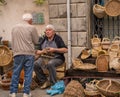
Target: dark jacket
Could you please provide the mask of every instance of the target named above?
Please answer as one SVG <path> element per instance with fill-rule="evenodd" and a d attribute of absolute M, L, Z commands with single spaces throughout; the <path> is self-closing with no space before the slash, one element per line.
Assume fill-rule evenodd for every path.
<path fill-rule="evenodd" d="M 55 35 L 53 39 L 55 42 L 58 48 L 67 48 L 64 42 L 60 36 L 56 34 Z M 48 39 L 46 36 L 42 36 L 41 38 L 40 36 L 39 43 L 39 49 L 42 50 L 41 46 L 45 40 L 49 40 Z M 57 53 L 57 52 L 55 53 L 59 55 L 59 56 L 55 58 L 63 59 L 61 60 L 65 61 L 64 53 Z"/>

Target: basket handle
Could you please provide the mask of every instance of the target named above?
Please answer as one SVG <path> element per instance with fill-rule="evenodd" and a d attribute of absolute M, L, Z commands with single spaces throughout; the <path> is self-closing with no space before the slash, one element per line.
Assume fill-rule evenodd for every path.
<path fill-rule="evenodd" d="M 111 80 L 109 80 L 109 84 L 106 89 L 107 92 L 108 89 L 112 84 Z"/>
<path fill-rule="evenodd" d="M 103 40 L 103 42 L 107 41 L 111 41 L 110 40 L 109 38 L 103 38 L 102 42 Z"/>
<path fill-rule="evenodd" d="M 120 41 L 120 37 L 119 36 L 115 36 L 113 40 L 113 42 L 116 41 Z"/>
<path fill-rule="evenodd" d="M 98 38 L 98 36 L 99 35 L 95 34 L 94 33 L 93 38 Z"/>

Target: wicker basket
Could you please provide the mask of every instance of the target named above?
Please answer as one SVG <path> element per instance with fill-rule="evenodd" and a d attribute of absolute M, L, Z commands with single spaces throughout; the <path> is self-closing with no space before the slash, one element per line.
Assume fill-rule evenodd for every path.
<path fill-rule="evenodd" d="M 117 71 L 120 71 L 120 57 L 114 57 L 111 61 L 110 59 L 109 65 L 110 69 L 113 69 Z"/>
<path fill-rule="evenodd" d="M 97 37 L 99 36 L 95 34 L 91 40 L 92 47 L 94 48 L 99 47 L 101 43 L 101 39 Z"/>
<path fill-rule="evenodd" d="M 106 14 L 105 12 L 105 8 L 103 6 L 96 4 L 93 6 L 93 12 L 95 16 L 99 18 L 103 18 Z"/>
<path fill-rule="evenodd" d="M 99 56 L 98 56 L 96 60 L 96 64 L 98 72 L 107 72 L 109 68 L 108 65 L 109 67 L 109 56 L 104 54 L 103 54 Z"/>
<path fill-rule="evenodd" d="M 105 80 L 101 80 L 96 83 L 96 86 L 100 93 L 107 97 L 120 97 L 119 92 L 120 94 L 120 83 L 116 81 L 112 80 L 107 80 L 103 79 Z"/>
<path fill-rule="evenodd" d="M 112 42 L 112 44 L 120 44 L 120 37 L 116 36 L 116 38 L 115 36 Z"/>
<path fill-rule="evenodd" d="M 107 50 L 110 46 L 111 42 L 110 43 L 110 39 L 106 38 L 103 38 L 101 43 L 102 47 L 102 49 L 103 49 Z"/>
<path fill-rule="evenodd" d="M 66 86 L 63 96 L 64 97 L 85 97 L 84 90 L 83 86 L 77 81 L 73 80 Z"/>
<path fill-rule="evenodd" d="M 105 6 L 105 11 L 107 15 L 112 16 L 116 16 L 120 15 L 120 1 L 118 0 L 111 0 L 107 2 Z"/>
<path fill-rule="evenodd" d="M 5 80 L 1 80 L 0 83 L 1 86 L 3 90 L 9 90 L 11 82 L 11 80 L 9 79 L 3 79 Z"/>
<path fill-rule="evenodd" d="M 0 66 L 4 66 L 8 65 L 12 62 L 13 58 L 12 59 L 13 55 L 12 57 L 12 52 L 10 51 L 8 47 L 1 45 L 0 48 Z"/>

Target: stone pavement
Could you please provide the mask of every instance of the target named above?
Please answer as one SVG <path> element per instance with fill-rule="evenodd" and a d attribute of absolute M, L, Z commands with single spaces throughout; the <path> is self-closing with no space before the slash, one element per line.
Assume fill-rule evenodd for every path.
<path fill-rule="evenodd" d="M 63 97 L 63 94 L 51 96 L 47 94 L 46 93 L 46 89 L 44 90 L 39 89 L 41 88 L 36 88 L 36 89 L 31 91 L 32 97 Z M 8 90 L 4 90 L 0 88 L 0 97 L 9 97 L 8 94 L 9 96 L 9 91 Z M 18 92 L 17 97 L 22 97 L 22 93 L 19 93 Z"/>

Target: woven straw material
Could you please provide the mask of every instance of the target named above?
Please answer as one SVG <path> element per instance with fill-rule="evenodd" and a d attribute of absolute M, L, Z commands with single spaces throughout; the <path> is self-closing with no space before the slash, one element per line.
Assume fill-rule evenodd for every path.
<path fill-rule="evenodd" d="M 110 59 L 109 65 L 110 69 L 113 69 L 117 71 L 120 71 L 120 57 L 114 57 L 111 61 Z"/>
<path fill-rule="evenodd" d="M 101 80 L 97 82 L 96 85 L 96 86 L 100 93 L 107 97 L 120 97 L 119 92 L 120 94 L 120 83 L 116 81 L 112 80 Z"/>
<path fill-rule="evenodd" d="M 107 15 L 112 16 L 116 16 L 120 15 L 120 1 L 118 0 L 111 0 L 107 2 L 105 6 L 105 11 Z"/>
<path fill-rule="evenodd" d="M 105 8 L 103 6 L 96 4 L 93 6 L 93 12 L 95 16 L 99 18 L 103 18 L 106 14 L 105 12 Z"/>
<path fill-rule="evenodd" d="M 109 65 L 108 55 L 103 54 L 99 56 L 98 56 L 96 60 L 96 64 L 98 72 L 107 72 L 109 68 L 107 67 L 109 66 L 108 63 Z"/>
<path fill-rule="evenodd" d="M 82 52 L 81 56 L 81 59 L 85 59 L 89 57 L 91 55 L 91 51 L 89 50 L 83 49 L 85 50 L 82 50 L 81 54 Z"/>
<path fill-rule="evenodd" d="M 112 44 L 120 44 L 120 37 L 119 36 L 117 36 L 115 37 L 114 38 L 112 41 Z"/>
<path fill-rule="evenodd" d="M 12 53 L 9 49 L 8 47 L 2 45 L 1 47 L 0 45 L 0 66 L 4 66 L 8 65 L 12 62 L 13 58 Z"/>
<path fill-rule="evenodd" d="M 83 65 L 83 63 L 80 59 L 76 58 L 72 59 L 73 68 L 76 68 L 80 66 L 81 65 Z"/>
<path fill-rule="evenodd" d="M 110 43 L 110 39 L 106 38 L 103 38 L 102 43 L 101 41 L 102 49 L 106 50 L 110 47 L 111 41 Z"/>
<path fill-rule="evenodd" d="M 64 97 L 85 97 L 84 90 L 83 86 L 77 81 L 73 80 L 66 86 L 63 96 Z"/>

